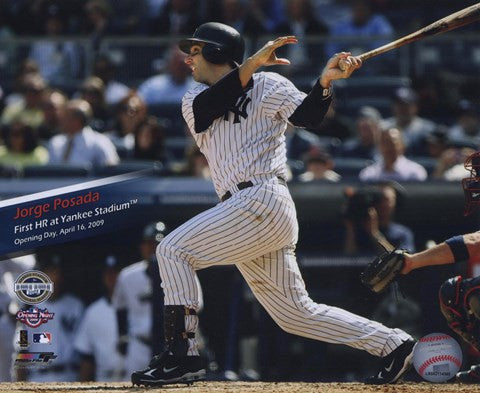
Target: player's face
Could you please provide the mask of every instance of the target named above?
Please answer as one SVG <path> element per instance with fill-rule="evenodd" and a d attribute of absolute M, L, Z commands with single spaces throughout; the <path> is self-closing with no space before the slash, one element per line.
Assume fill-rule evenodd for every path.
<path fill-rule="evenodd" d="M 207 83 L 210 69 L 209 63 L 205 59 L 202 54 L 203 43 L 199 43 L 199 45 L 194 45 L 190 48 L 190 52 L 185 59 L 185 63 L 189 66 L 192 71 L 192 76 L 195 81 L 202 83 Z"/>

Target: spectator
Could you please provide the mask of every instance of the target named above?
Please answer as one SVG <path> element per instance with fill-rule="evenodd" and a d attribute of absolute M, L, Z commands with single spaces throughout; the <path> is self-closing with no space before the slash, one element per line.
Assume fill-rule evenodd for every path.
<path fill-rule="evenodd" d="M 450 128 L 449 133 L 451 139 L 456 140 L 467 140 L 480 146 L 480 107 L 479 107 L 468 100 L 461 100 L 458 106 L 457 119 L 455 124 Z"/>
<path fill-rule="evenodd" d="M 334 162 L 331 157 L 327 152 L 320 150 L 312 150 L 304 159 L 305 163 L 306 171 L 298 177 L 301 182 L 306 182 L 318 180 L 325 180 L 331 182 L 336 182 L 340 181 L 341 177 L 339 174 L 333 171 L 334 166 Z"/>
<path fill-rule="evenodd" d="M 185 62 L 186 54 L 181 51 L 177 46 L 170 48 L 168 56 L 166 73 L 154 76 L 148 79 L 141 84 L 138 89 L 138 94 L 141 96 L 148 106 L 163 104 L 176 104 L 180 105 L 184 94 L 195 84 L 191 76 L 191 69 Z"/>
<path fill-rule="evenodd" d="M 118 331 L 116 315 L 116 311 L 111 302 L 113 293 L 120 267 L 115 257 L 111 255 L 107 257 L 102 273 L 102 281 L 106 294 L 88 306 L 79 327 L 77 335 L 74 342 L 74 348 L 80 355 L 79 381 L 119 381 L 124 380 L 123 369 L 123 360 L 116 347 L 118 342 Z"/>
<path fill-rule="evenodd" d="M 51 84 L 63 84 L 68 83 L 71 79 L 78 78 L 80 73 L 82 61 L 79 47 L 73 41 L 63 41 L 59 40 L 64 36 L 66 19 L 60 8 L 51 6 L 42 21 L 44 23 L 43 29 L 47 39 L 33 42 L 29 56 L 39 65 L 41 75 Z"/>
<path fill-rule="evenodd" d="M 92 117 L 89 125 L 95 130 L 102 133 L 108 125 L 109 119 L 109 115 L 105 99 L 105 86 L 102 80 L 97 77 L 93 76 L 86 79 L 82 84 L 79 96 L 90 104 L 92 111 Z"/>
<path fill-rule="evenodd" d="M 105 0 L 89 0 L 85 5 L 85 9 L 87 18 L 86 23 L 86 29 L 90 36 L 92 42 L 93 50 L 99 52 L 101 41 L 105 35 L 112 33 L 111 20 L 111 8 L 109 3 Z"/>
<path fill-rule="evenodd" d="M 346 47 L 355 55 L 359 54 L 378 47 L 388 42 L 393 33 L 393 29 L 390 23 L 384 16 L 373 12 L 373 5 L 371 0 L 351 0 L 351 17 L 345 21 L 341 21 L 332 28 L 331 35 L 336 38 L 344 36 L 348 36 L 351 40 L 341 43 L 333 43 L 328 44 L 326 50 L 328 58 L 339 52 L 343 51 Z M 370 40 L 368 42 L 355 42 L 354 37 L 367 37 L 369 36 L 384 36 L 386 40 Z"/>
<path fill-rule="evenodd" d="M 16 45 L 12 41 L 12 39 L 15 35 L 13 31 L 10 26 L 11 26 L 12 14 L 11 16 L 10 10 L 6 2 L 0 2 L 0 40 L 2 40 L 2 56 L 0 59 L 0 67 L 5 68 L 10 65 L 14 61 L 15 57 L 15 53 Z"/>
<path fill-rule="evenodd" d="M 313 6 L 311 0 L 286 0 L 286 8 L 287 16 L 286 20 L 279 24 L 276 29 L 276 33 L 286 35 L 295 35 L 300 41 L 295 45 L 291 45 L 286 48 L 288 53 L 285 57 L 289 59 L 294 65 L 302 66 L 303 65 L 313 65 L 317 66 L 320 57 L 323 53 L 323 46 L 316 44 L 306 44 L 304 38 L 308 35 L 322 35 L 328 33 L 328 28 L 316 19 L 313 10 Z"/>
<path fill-rule="evenodd" d="M 322 137 L 328 136 L 338 138 L 342 141 L 352 136 L 354 133 L 353 131 L 354 127 L 351 120 L 347 117 L 339 113 L 336 109 L 337 103 L 334 97 L 333 100 L 324 118 L 319 127 L 311 130 L 315 134 Z"/>
<path fill-rule="evenodd" d="M 247 36 L 254 37 L 266 33 L 263 24 L 263 20 L 257 19 L 257 15 L 253 13 L 253 7 L 250 7 L 248 3 L 242 0 L 220 0 L 219 5 L 219 9 L 220 13 L 218 21 L 233 27 L 242 34 Z"/>
<path fill-rule="evenodd" d="M 403 181 L 408 181 L 415 180 L 422 181 L 427 179 L 427 171 L 419 164 L 404 157 L 405 147 L 402 134 L 397 128 L 389 128 L 381 131 L 379 143 L 379 150 L 381 154 L 381 158 L 375 163 L 361 170 L 359 177 L 361 181 L 382 181 L 386 180 Z"/>
<path fill-rule="evenodd" d="M 344 250 L 346 254 L 377 253 L 379 248 L 376 242 L 380 241 L 383 244 L 388 244 L 393 247 L 409 250 L 415 250 L 414 235 L 410 229 L 394 221 L 394 216 L 398 206 L 398 197 L 404 197 L 404 192 L 398 183 L 387 182 L 372 186 L 368 186 L 357 190 L 350 188 L 346 189 L 347 202 L 345 212 L 345 227 Z"/>
<path fill-rule="evenodd" d="M 186 163 L 185 167 L 181 169 L 179 174 L 183 176 L 187 176 L 211 180 L 210 170 L 207 161 L 204 155 L 196 145 L 192 145 L 187 148 L 186 155 Z"/>
<path fill-rule="evenodd" d="M 68 100 L 66 96 L 60 90 L 47 90 L 44 94 L 42 100 L 43 121 L 38 128 L 38 135 L 41 141 L 45 143 L 54 136 L 60 133 L 60 115 Z"/>
<path fill-rule="evenodd" d="M 147 108 L 144 101 L 142 99 L 136 92 L 131 91 L 129 95 L 120 101 L 117 107 L 115 123 L 113 129 L 105 134 L 108 136 L 115 146 L 119 155 L 123 158 L 131 158 L 135 147 L 135 136 L 140 125 L 145 121 L 147 114 Z"/>
<path fill-rule="evenodd" d="M 24 101 L 23 94 L 23 85 L 25 76 L 31 74 L 36 74 L 40 75 L 39 70 L 38 64 L 32 59 L 26 58 L 19 64 L 16 70 L 14 83 L 13 84 L 13 92 L 8 95 L 5 99 L 5 104 L 10 105 L 22 102 Z"/>
<path fill-rule="evenodd" d="M 117 104 L 119 101 L 127 96 L 130 90 L 126 85 L 114 79 L 116 70 L 116 65 L 110 57 L 104 54 L 97 57 L 94 63 L 93 70 L 93 76 L 99 77 L 103 82 L 105 86 L 105 98 L 106 104 L 110 107 Z"/>
<path fill-rule="evenodd" d="M 81 301 L 75 296 L 67 292 L 67 284 L 64 280 L 63 268 L 60 260 L 57 255 L 42 259 L 39 258 L 39 263 L 36 267 L 47 275 L 53 283 L 54 289 L 52 296 L 41 304 L 41 309 L 46 308 L 48 312 L 54 312 L 54 318 L 48 321 L 48 332 L 50 332 L 52 338 L 48 346 L 48 351 L 53 353 L 57 356 L 50 367 L 39 367 L 27 369 L 17 369 L 17 376 L 18 380 L 25 380 L 31 382 L 73 382 L 78 380 L 78 364 L 74 351 L 73 342 L 75 337 L 82 317 L 84 312 L 84 307 Z M 31 343 L 29 350 L 33 352 L 41 352 L 45 351 L 45 343 Z M 22 325 L 21 328 L 28 330 L 28 337 L 39 330 Z"/>
<path fill-rule="evenodd" d="M 162 12 L 152 25 L 150 33 L 153 34 L 177 36 L 182 35 L 189 35 L 193 33 L 194 26 L 198 26 L 200 23 L 200 18 L 198 14 L 198 8 L 195 0 L 167 0 Z"/>
<path fill-rule="evenodd" d="M 417 97 L 416 93 L 410 88 L 403 87 L 396 90 L 395 92 L 392 110 L 393 114 L 393 117 L 387 118 L 382 124 L 382 128 L 397 128 L 402 132 L 408 152 L 411 148 L 413 152 L 416 148 L 416 147 L 425 136 L 436 128 L 435 122 L 422 118 L 417 115 L 418 112 Z"/>
<path fill-rule="evenodd" d="M 340 149 L 340 156 L 347 157 L 361 158 L 373 160 L 377 159 L 379 154 L 378 149 L 378 142 L 381 130 L 380 128 L 381 116 L 379 111 L 372 107 L 368 106 L 364 106 L 359 109 L 356 120 L 356 136 L 344 142 Z"/>
<path fill-rule="evenodd" d="M 15 121 L 19 121 L 32 127 L 36 128 L 44 121 L 43 114 L 41 107 L 42 95 L 46 88 L 46 83 L 40 75 L 28 73 L 23 77 L 22 84 L 22 99 L 6 106 L 2 114 L 1 119 L 2 125 L 8 125 Z"/>
<path fill-rule="evenodd" d="M 322 144 L 318 136 L 304 129 L 296 127 L 288 123 L 285 134 L 287 153 L 287 159 L 292 160 L 302 160 L 304 156 L 313 150 L 318 150 L 322 148 Z"/>
<path fill-rule="evenodd" d="M 135 35 L 145 31 L 145 27 L 143 22 L 147 9 L 146 0 L 115 0 L 111 2 L 113 18 L 112 19 L 112 27 L 115 34 L 128 35 Z"/>
<path fill-rule="evenodd" d="M 274 0 L 247 0 L 250 11 L 255 18 L 257 20 L 261 22 L 263 26 L 263 30 L 269 33 L 274 32 L 279 23 L 280 23 L 284 20 L 285 16 L 284 6 L 282 1 Z"/>
<path fill-rule="evenodd" d="M 410 156 L 414 157 L 414 161 L 420 157 L 426 157 L 434 159 L 438 159 L 445 150 L 449 147 L 453 146 L 448 134 L 448 127 L 442 125 L 438 125 L 437 127 L 423 136 L 419 138 L 415 144 L 408 149 L 408 152 Z"/>
<path fill-rule="evenodd" d="M 38 136 L 36 132 L 31 126 L 17 122 L 14 122 L 4 130 L 4 134 L 3 138 L 5 142 L 5 146 L 0 146 L 0 165 L 17 167 L 20 168 L 30 165 L 35 165 L 46 164 L 48 161 L 48 153 L 47 149 L 39 145 L 38 140 Z"/>
<path fill-rule="evenodd" d="M 434 178 L 447 180 L 448 181 L 457 181 L 469 176 L 469 172 L 464 165 L 465 160 L 477 150 L 467 147 L 460 148 L 458 147 L 450 147 L 443 151 L 438 159 L 436 168 L 433 174 Z"/>
<path fill-rule="evenodd" d="M 149 33 L 155 28 L 155 21 L 160 17 L 167 2 L 167 0 L 146 0 L 146 11 L 145 20 L 146 32 Z"/>
<path fill-rule="evenodd" d="M 90 105 L 85 100 L 70 100 L 62 112 L 60 119 L 60 127 L 63 133 L 52 138 L 48 146 L 50 158 L 50 163 L 65 163 L 81 165 L 113 165 L 118 163 L 119 159 L 115 147 L 107 137 L 93 130 L 89 125 L 92 115 L 92 111 Z"/>
<path fill-rule="evenodd" d="M 140 124 L 135 133 L 135 144 L 133 158 L 137 159 L 146 160 L 165 161 L 165 141 L 166 131 L 165 126 L 160 123 L 155 117 L 149 116 Z"/>

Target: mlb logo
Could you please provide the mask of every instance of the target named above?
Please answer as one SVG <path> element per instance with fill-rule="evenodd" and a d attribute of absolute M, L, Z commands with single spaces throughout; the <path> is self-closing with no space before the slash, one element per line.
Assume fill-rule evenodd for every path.
<path fill-rule="evenodd" d="M 51 344 L 51 333 L 45 332 L 41 332 L 43 333 L 33 333 L 33 343 L 46 344 Z"/>

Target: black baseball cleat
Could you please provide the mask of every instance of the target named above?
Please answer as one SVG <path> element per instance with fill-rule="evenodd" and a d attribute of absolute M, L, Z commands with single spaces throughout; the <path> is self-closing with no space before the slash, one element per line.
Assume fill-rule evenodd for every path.
<path fill-rule="evenodd" d="M 170 352 L 165 352 L 161 354 L 154 356 L 149 365 L 146 369 L 134 372 L 131 376 L 132 385 L 157 386 L 161 386 L 169 384 L 182 383 L 190 384 L 196 381 L 205 379 L 206 371 L 203 361 L 200 356 L 187 356 L 177 357 L 170 354 Z"/>
<path fill-rule="evenodd" d="M 401 377 L 411 368 L 413 360 L 413 354 L 416 341 L 412 339 L 408 339 L 388 355 L 382 359 L 382 366 L 377 374 L 369 378 L 364 382 L 367 384 L 391 384 L 397 382 L 400 377 Z"/>
<path fill-rule="evenodd" d="M 473 384 L 480 384 L 480 365 L 473 365 L 468 371 L 464 371 L 456 373 L 456 380 L 458 383 Z"/>

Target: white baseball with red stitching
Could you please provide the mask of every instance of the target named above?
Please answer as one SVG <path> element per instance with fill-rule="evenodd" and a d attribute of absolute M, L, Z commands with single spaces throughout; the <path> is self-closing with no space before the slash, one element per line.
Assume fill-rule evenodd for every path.
<path fill-rule="evenodd" d="M 432 382 L 445 382 L 454 377 L 461 367 L 463 357 L 461 349 L 457 341 L 449 335 L 442 333 L 433 333 L 421 338 L 416 345 L 414 350 L 413 359 L 414 366 L 419 375 L 426 380 Z"/>

